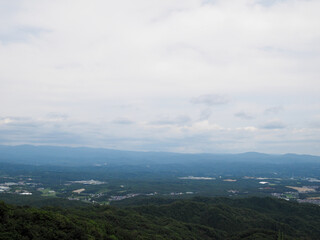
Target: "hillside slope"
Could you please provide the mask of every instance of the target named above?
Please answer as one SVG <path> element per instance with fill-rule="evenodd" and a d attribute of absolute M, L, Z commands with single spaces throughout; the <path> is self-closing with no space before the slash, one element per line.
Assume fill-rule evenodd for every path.
<path fill-rule="evenodd" d="M 0 239 L 124 239 L 229 239 L 320 239 L 320 206 L 298 204 L 270 198 L 255 198 L 239 199 L 217 198 L 195 198 L 191 200 L 169 200 L 153 199 L 144 205 L 120 207 L 102 206 L 95 206 L 71 208 L 48 207 L 39 209 L 28 207 L 20 207 L 8 205 L 2 202 L 0 206 Z"/>

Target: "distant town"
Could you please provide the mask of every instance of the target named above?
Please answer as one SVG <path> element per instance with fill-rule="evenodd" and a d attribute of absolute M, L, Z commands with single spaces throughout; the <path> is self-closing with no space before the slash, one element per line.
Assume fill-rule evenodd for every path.
<path fill-rule="evenodd" d="M 240 178 L 231 178 L 220 176 L 218 178 L 203 176 L 196 176 L 178 177 L 176 184 L 183 183 L 188 190 L 182 191 L 170 191 L 166 192 L 156 188 L 151 193 L 144 189 L 139 192 L 133 192 L 132 188 L 122 184 L 111 187 L 108 182 L 93 179 L 87 180 L 83 180 L 65 181 L 58 185 L 51 185 L 35 181 L 31 176 L 20 176 L 18 177 L 1 177 L 0 190 L 0 194 L 14 194 L 22 196 L 55 197 L 64 198 L 73 201 L 81 201 L 96 204 L 109 204 L 115 201 L 119 201 L 140 196 L 150 197 L 155 196 L 180 197 L 192 195 L 206 195 L 206 192 L 202 192 L 200 186 L 191 183 L 194 181 L 206 183 L 213 186 L 212 195 L 234 197 L 244 195 L 257 195 L 270 196 L 291 201 L 296 201 L 300 203 L 308 203 L 320 205 L 320 180 L 316 178 L 311 178 L 283 179 L 278 177 L 274 178 L 245 176 Z M 215 192 L 214 188 L 218 182 L 223 185 L 219 187 L 219 191 Z M 250 187 L 243 187 L 248 184 Z"/>

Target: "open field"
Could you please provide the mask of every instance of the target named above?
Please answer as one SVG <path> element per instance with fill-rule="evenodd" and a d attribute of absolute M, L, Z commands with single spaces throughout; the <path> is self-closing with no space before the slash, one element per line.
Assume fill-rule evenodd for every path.
<path fill-rule="evenodd" d="M 300 193 L 304 193 L 315 192 L 317 191 L 313 188 L 307 187 L 306 186 L 302 187 L 286 186 L 288 188 L 290 188 L 296 190 Z"/>
<path fill-rule="evenodd" d="M 80 188 L 82 189 L 78 189 L 71 192 L 76 193 L 78 193 L 79 194 L 83 192 L 84 191 L 86 190 L 84 188 Z"/>

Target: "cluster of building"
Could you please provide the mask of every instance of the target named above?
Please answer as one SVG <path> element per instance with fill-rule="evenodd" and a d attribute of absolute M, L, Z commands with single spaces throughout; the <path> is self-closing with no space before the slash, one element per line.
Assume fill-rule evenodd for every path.
<path fill-rule="evenodd" d="M 26 190 L 18 189 L 12 189 L 13 186 L 23 186 L 32 184 L 30 183 L 26 183 L 21 181 L 19 182 L 9 182 L 1 183 L 0 186 L 0 193 L 10 193 L 24 195 L 32 195 L 32 193 Z"/>
<path fill-rule="evenodd" d="M 288 200 L 293 199 L 297 199 L 299 197 L 299 193 L 297 192 L 286 192 L 282 193 L 271 193 L 272 196 L 282 199 Z"/>
<path fill-rule="evenodd" d="M 179 179 L 188 180 L 215 180 L 215 178 L 209 177 L 201 177 L 190 176 L 186 177 L 179 177 Z"/>
<path fill-rule="evenodd" d="M 74 181 L 70 181 L 70 183 L 84 184 L 87 185 L 95 185 L 106 184 L 106 182 L 99 181 L 91 179 L 92 180 L 88 180 Z"/>
<path fill-rule="evenodd" d="M 311 197 L 304 199 L 300 199 L 299 196 L 299 192 L 285 192 L 283 193 L 272 193 L 271 195 L 278 198 L 286 200 L 295 200 L 300 203 L 308 203 L 320 205 L 320 197 Z"/>
<path fill-rule="evenodd" d="M 109 201 L 118 201 L 123 200 L 128 198 L 132 198 L 140 195 L 142 194 L 136 193 L 131 193 L 129 194 L 128 194 L 120 196 L 111 196 L 109 199 Z"/>
<path fill-rule="evenodd" d="M 320 183 L 320 180 L 315 178 L 307 178 L 306 180 L 310 182 L 315 182 Z"/>
<path fill-rule="evenodd" d="M 0 185 L 0 193 L 9 191 L 10 189 L 10 187 L 6 186 Z"/>
<path fill-rule="evenodd" d="M 298 199 L 297 201 L 300 203 L 308 203 L 320 205 L 320 199 Z"/>

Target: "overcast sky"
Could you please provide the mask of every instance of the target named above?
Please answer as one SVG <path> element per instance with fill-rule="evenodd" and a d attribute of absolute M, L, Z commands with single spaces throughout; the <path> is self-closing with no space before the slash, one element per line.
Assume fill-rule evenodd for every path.
<path fill-rule="evenodd" d="M 252 151 L 271 153 L 300 153 L 320 155 L 320 0 L 121 0 L 117 1 L 95 0 L 0 0 L 0 144 L 15 145 L 20 144 L 82 146 L 100 147 L 131 150 L 189 152 L 233 153 Z"/>

